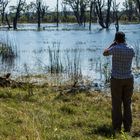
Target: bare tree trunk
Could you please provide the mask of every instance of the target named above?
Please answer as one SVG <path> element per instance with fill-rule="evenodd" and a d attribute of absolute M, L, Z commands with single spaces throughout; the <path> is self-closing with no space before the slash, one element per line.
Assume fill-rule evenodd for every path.
<path fill-rule="evenodd" d="M 59 25 L 59 0 L 57 0 L 57 28 Z"/>
<path fill-rule="evenodd" d="M 86 18 L 85 14 L 86 10 L 85 12 L 86 6 L 86 5 L 82 3 L 80 3 L 80 24 L 82 25 L 83 22 L 84 24 L 84 28 L 85 26 Z"/>
<path fill-rule="evenodd" d="M 20 0 L 19 1 L 16 9 L 16 13 L 14 18 L 13 19 L 13 29 L 16 30 L 17 28 L 17 22 L 20 16 L 20 13 L 22 9 L 21 7 L 25 2 L 25 0 L 24 1 Z"/>
<path fill-rule="evenodd" d="M 2 24 L 4 24 L 5 12 L 5 10 L 9 2 L 8 0 L 0 0 L 1 12 L 1 20 Z"/>
<path fill-rule="evenodd" d="M 108 0 L 107 6 L 108 5 L 107 11 L 106 22 L 106 28 L 109 28 L 110 20 L 110 12 L 112 0 Z"/>
<path fill-rule="evenodd" d="M 1 21 L 3 25 L 4 22 L 4 12 L 2 12 L 1 15 Z"/>
<path fill-rule="evenodd" d="M 121 16 L 121 14 L 119 18 L 118 13 L 118 11 L 120 3 L 116 4 L 116 0 L 114 0 L 113 3 L 113 11 L 114 15 L 113 18 L 115 19 L 113 19 L 115 22 L 115 24 L 116 32 L 120 31 L 119 30 L 119 20 Z"/>
<path fill-rule="evenodd" d="M 80 21 L 80 17 L 78 12 L 76 11 L 74 11 L 74 14 L 76 18 L 78 24 L 81 25 Z"/>
<path fill-rule="evenodd" d="M 120 31 L 119 30 L 119 21 L 117 13 L 116 14 L 116 22 L 115 24 L 116 32 Z"/>
<path fill-rule="evenodd" d="M 40 30 L 40 29 L 41 25 L 40 27 L 41 21 L 41 2 L 39 0 L 37 4 L 37 9 L 38 21 L 38 30 Z"/>
<path fill-rule="evenodd" d="M 90 14 L 89 27 L 90 32 L 91 31 L 91 27 L 92 19 L 92 14 L 93 6 L 93 2 L 91 2 L 90 5 Z"/>
<path fill-rule="evenodd" d="M 109 28 L 110 24 L 110 18 L 111 8 L 112 0 L 108 0 L 107 3 L 107 12 L 105 16 L 104 15 L 105 11 L 103 10 L 105 5 L 103 0 L 97 0 L 95 1 L 96 7 L 95 5 L 96 10 L 97 18 L 98 16 L 98 21 L 101 27 L 104 28 Z"/>
<path fill-rule="evenodd" d="M 106 28 L 104 24 L 104 21 L 102 13 L 102 7 L 104 6 L 101 5 L 101 1 L 97 0 L 99 1 L 96 1 L 96 12 L 98 17 L 98 21 L 100 25 L 102 28 Z"/>
<path fill-rule="evenodd" d="M 13 29 L 16 30 L 17 28 L 17 23 L 18 17 L 16 17 L 18 16 L 14 17 L 13 22 Z"/>
<path fill-rule="evenodd" d="M 6 16 L 6 20 L 8 27 L 8 29 L 12 28 L 9 21 L 8 16 L 6 13 L 5 18 Z"/>

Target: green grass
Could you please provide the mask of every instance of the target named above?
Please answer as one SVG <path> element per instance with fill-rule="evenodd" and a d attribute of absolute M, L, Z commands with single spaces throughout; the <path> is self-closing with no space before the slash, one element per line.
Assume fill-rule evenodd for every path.
<path fill-rule="evenodd" d="M 111 118 L 111 98 L 102 93 L 88 93 L 66 94 L 62 94 L 55 90 L 51 88 L 43 87 L 34 87 L 32 96 L 29 96 L 27 90 L 18 89 L 4 88 L 0 88 L 0 140 L 109 140 L 113 139 L 118 140 L 129 140 L 133 139 L 136 140 L 140 139 L 140 120 L 139 122 L 140 114 L 140 103 L 140 94 L 136 92 L 133 98 L 133 124 L 132 133 L 133 137 L 130 136 L 124 133 L 118 135 L 114 138 L 112 137 Z"/>

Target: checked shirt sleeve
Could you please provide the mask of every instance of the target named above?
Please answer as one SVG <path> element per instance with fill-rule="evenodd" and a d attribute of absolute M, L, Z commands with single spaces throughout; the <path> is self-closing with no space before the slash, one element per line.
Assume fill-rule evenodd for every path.
<path fill-rule="evenodd" d="M 108 51 L 109 55 L 113 55 L 114 53 L 115 47 L 113 46 L 109 48 L 108 47 Z"/>

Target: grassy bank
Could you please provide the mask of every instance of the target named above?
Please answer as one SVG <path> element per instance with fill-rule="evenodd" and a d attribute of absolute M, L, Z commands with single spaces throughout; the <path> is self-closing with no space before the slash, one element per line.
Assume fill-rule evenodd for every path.
<path fill-rule="evenodd" d="M 119 134 L 114 138 L 112 137 L 111 122 L 111 101 L 110 97 L 102 93 L 92 92 L 83 92 L 75 94 L 71 93 L 67 94 L 63 94 L 54 88 L 42 87 L 33 87 L 33 95 L 29 95 L 27 89 L 22 89 L 0 88 L 0 140 L 99 140 L 107 140 L 111 139 L 122 140 L 132 139 L 136 140 L 140 139 L 140 120 L 139 122 L 140 114 L 140 93 L 135 93 L 133 97 L 133 119 L 134 119 L 132 131 L 132 136 L 125 134 Z"/>

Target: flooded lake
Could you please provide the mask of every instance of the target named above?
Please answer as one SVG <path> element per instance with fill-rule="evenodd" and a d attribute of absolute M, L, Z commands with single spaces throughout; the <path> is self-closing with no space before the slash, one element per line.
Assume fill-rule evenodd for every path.
<path fill-rule="evenodd" d="M 80 27 L 75 24 L 60 24 L 58 30 L 57 29 L 54 24 L 43 24 L 44 30 L 40 31 L 36 31 L 37 25 L 30 24 L 26 25 L 19 25 L 20 30 L 16 31 L 12 31 L 2 30 L 0 32 L 0 42 L 9 42 L 13 47 L 16 51 L 17 55 L 13 60 L 4 61 L 1 57 L 0 64 L 0 68 L 1 74 L 9 72 L 16 76 L 17 75 L 23 75 L 27 73 L 32 74 L 42 74 L 48 72 L 48 68 L 50 64 L 50 57 L 49 50 L 54 51 L 52 50 L 58 49 L 60 53 L 59 52 L 59 57 L 63 65 L 68 65 L 68 55 L 69 59 L 73 59 L 74 54 L 75 56 L 75 51 L 78 53 L 79 65 L 81 67 L 81 71 L 82 75 L 86 76 L 93 80 L 101 80 L 101 81 L 105 79 L 105 74 L 104 76 L 103 70 L 106 66 L 110 67 L 110 57 L 105 58 L 102 55 L 104 48 L 111 44 L 112 40 L 114 39 L 115 29 L 114 25 L 111 26 L 109 30 L 101 29 L 99 25 L 95 24 L 92 25 L 92 31 L 88 31 L 88 25 L 84 28 L 85 27 Z M 129 24 L 127 25 L 120 25 L 120 30 L 126 33 L 127 42 L 134 46 L 134 48 L 140 46 L 140 24 Z M 138 75 L 135 81 L 139 81 Z M 133 67 L 135 67 L 135 62 L 134 60 Z"/>

